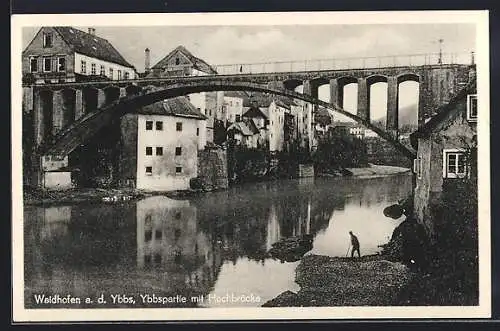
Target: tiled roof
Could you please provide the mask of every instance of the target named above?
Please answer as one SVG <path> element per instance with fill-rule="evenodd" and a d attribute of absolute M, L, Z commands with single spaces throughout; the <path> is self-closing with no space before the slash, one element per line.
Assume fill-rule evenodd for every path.
<path fill-rule="evenodd" d="M 253 93 L 244 98 L 244 106 L 249 107 L 256 104 L 260 107 L 268 107 L 273 101 L 279 106 L 285 108 L 290 109 L 291 106 L 297 106 L 293 99 L 288 97 L 277 95 L 268 94 L 260 93 Z"/>
<path fill-rule="evenodd" d="M 258 117 L 262 117 L 266 119 L 268 118 L 268 114 L 265 113 L 262 108 L 257 108 L 259 107 L 251 106 L 253 107 L 249 107 L 247 111 L 243 113 L 243 117 L 251 118 Z"/>
<path fill-rule="evenodd" d="M 227 130 L 228 131 L 234 130 L 240 132 L 242 135 L 247 136 L 251 136 L 260 132 L 259 131 L 258 129 L 252 121 L 241 121 L 231 124 Z"/>
<path fill-rule="evenodd" d="M 249 98 L 249 96 L 247 92 L 243 91 L 225 91 L 224 94 L 224 96 L 231 97 L 241 98 L 244 99 Z"/>
<path fill-rule="evenodd" d="M 168 61 L 171 56 L 178 52 L 182 53 L 182 54 L 188 58 L 193 65 L 194 68 L 205 73 L 210 74 L 215 74 L 217 73 L 214 68 L 207 63 L 203 60 L 199 58 L 194 56 L 191 52 L 187 50 L 184 46 L 180 45 L 172 51 L 166 56 L 152 67 L 152 69 L 161 69 L 167 66 Z"/>
<path fill-rule="evenodd" d="M 134 69 L 134 66 L 125 60 L 123 57 L 108 40 L 71 27 L 54 27 L 55 31 L 60 34 L 63 40 L 72 47 L 75 52 L 91 57 L 110 62 Z"/>
<path fill-rule="evenodd" d="M 203 120 L 207 118 L 196 108 L 189 101 L 186 97 L 181 96 L 179 97 L 171 98 L 142 107 L 137 113 L 143 114 L 154 115 L 167 115 L 174 116 L 187 117 L 199 119 Z"/>

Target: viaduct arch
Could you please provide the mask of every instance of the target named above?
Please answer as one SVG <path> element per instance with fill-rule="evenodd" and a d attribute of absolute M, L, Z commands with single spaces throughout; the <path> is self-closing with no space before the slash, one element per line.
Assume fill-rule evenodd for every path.
<path fill-rule="evenodd" d="M 380 137 L 388 141 L 399 151 L 409 158 L 415 158 L 415 152 L 411 149 L 400 143 L 398 139 L 390 133 L 371 124 L 369 118 L 357 116 L 345 110 L 335 103 L 330 103 L 320 100 L 316 97 L 305 93 L 300 93 L 280 87 L 276 87 L 271 84 L 266 85 L 255 83 L 239 81 L 209 80 L 200 80 L 196 81 L 187 81 L 174 83 L 164 87 L 147 86 L 142 90 L 129 86 L 123 89 L 124 93 L 115 90 L 108 90 L 104 97 L 108 102 L 94 111 L 89 112 L 60 132 L 50 140 L 40 146 L 38 155 L 54 155 L 65 156 L 99 131 L 103 126 L 114 118 L 119 117 L 140 107 L 173 97 L 202 92 L 225 91 L 243 91 L 262 92 L 294 98 L 311 103 L 348 117 L 377 133 Z M 127 94 L 128 90 L 133 94 Z"/>

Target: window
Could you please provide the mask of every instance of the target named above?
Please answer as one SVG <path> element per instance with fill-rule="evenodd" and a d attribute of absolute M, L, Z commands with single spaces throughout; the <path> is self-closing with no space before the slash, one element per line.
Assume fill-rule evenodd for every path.
<path fill-rule="evenodd" d="M 52 33 L 44 33 L 43 36 L 43 46 L 44 48 L 48 48 L 52 47 L 53 44 Z"/>
<path fill-rule="evenodd" d="M 105 67 L 104 65 L 100 65 L 100 74 L 101 76 L 105 76 Z"/>
<path fill-rule="evenodd" d="M 163 122 L 161 121 L 156 121 L 156 130 L 161 131 L 163 130 Z"/>
<path fill-rule="evenodd" d="M 146 155 L 152 155 L 152 147 L 146 147 Z"/>
<path fill-rule="evenodd" d="M 419 155 L 417 158 L 418 159 L 414 159 L 413 170 L 414 173 L 417 174 L 417 178 L 422 178 L 422 156 Z"/>
<path fill-rule="evenodd" d="M 117 79 L 120 80 L 121 80 L 122 76 L 122 72 L 123 71 L 119 70 L 117 72 Z"/>
<path fill-rule="evenodd" d="M 124 75 L 124 77 L 127 81 L 129 78 L 129 72 L 125 72 Z"/>
<path fill-rule="evenodd" d="M 43 71 L 46 72 L 50 72 L 51 70 L 51 58 L 43 58 Z"/>
<path fill-rule="evenodd" d="M 182 122 L 177 122 L 176 125 L 176 131 L 182 131 Z"/>
<path fill-rule="evenodd" d="M 156 155 L 159 156 L 163 155 L 163 147 L 156 147 Z"/>
<path fill-rule="evenodd" d="M 146 130 L 152 130 L 153 128 L 153 121 L 146 121 Z"/>
<path fill-rule="evenodd" d="M 238 115 L 240 114 L 236 115 L 236 122 L 239 122 L 240 120 L 240 115 Z"/>
<path fill-rule="evenodd" d="M 446 150 L 443 150 L 443 178 L 461 178 L 465 177 L 466 171 L 466 158 L 465 154 L 462 150 L 454 149 L 450 149 Z"/>
<path fill-rule="evenodd" d="M 477 95 L 473 94 L 475 95 L 468 95 L 467 98 L 467 120 L 473 122 L 477 121 Z"/>
<path fill-rule="evenodd" d="M 64 72 L 66 70 L 65 65 L 65 57 L 59 57 L 57 61 L 58 61 L 57 64 L 57 71 L 60 72 Z"/>
<path fill-rule="evenodd" d="M 82 60 L 81 61 L 81 72 L 82 74 L 86 74 L 86 61 Z"/>
<path fill-rule="evenodd" d="M 265 125 L 269 125 L 269 120 L 267 119 L 265 119 Z"/>
<path fill-rule="evenodd" d="M 113 76 L 114 72 L 113 68 L 109 68 L 109 78 L 113 79 Z"/>
<path fill-rule="evenodd" d="M 146 175 L 152 175 L 152 167 L 150 166 L 148 166 L 144 169 L 146 169 L 145 172 L 146 170 Z"/>
<path fill-rule="evenodd" d="M 182 154 L 182 148 L 180 147 L 176 147 L 175 151 L 175 155 L 178 156 Z"/>
<path fill-rule="evenodd" d="M 37 72 L 38 70 L 38 62 L 37 58 L 30 58 L 30 72 Z"/>
<path fill-rule="evenodd" d="M 180 64 L 180 59 L 178 58 L 175 59 L 175 64 L 178 65 Z"/>
<path fill-rule="evenodd" d="M 199 136 L 199 128 L 197 128 L 196 131 L 196 135 Z"/>
<path fill-rule="evenodd" d="M 178 166 L 176 168 L 176 174 L 178 174 L 182 173 L 182 167 Z"/>
<path fill-rule="evenodd" d="M 97 64 L 93 63 L 91 65 L 91 75 L 96 75 L 96 65 Z"/>

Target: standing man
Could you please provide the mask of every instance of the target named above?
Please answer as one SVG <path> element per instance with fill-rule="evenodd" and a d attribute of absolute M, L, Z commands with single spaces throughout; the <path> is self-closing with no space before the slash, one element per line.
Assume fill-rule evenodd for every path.
<path fill-rule="evenodd" d="M 349 231 L 349 232 L 351 239 L 352 248 L 351 253 L 351 257 L 354 257 L 354 252 L 357 251 L 358 255 L 358 257 L 361 257 L 360 252 L 360 246 L 358 238 L 351 232 L 353 231 Z"/>

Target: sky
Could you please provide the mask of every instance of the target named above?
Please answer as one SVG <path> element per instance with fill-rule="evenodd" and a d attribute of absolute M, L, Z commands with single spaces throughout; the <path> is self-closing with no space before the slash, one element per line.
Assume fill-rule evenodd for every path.
<path fill-rule="evenodd" d="M 330 59 L 344 57 L 359 57 L 435 53 L 439 51 L 438 39 L 443 39 L 442 47 L 443 53 L 468 52 L 476 49 L 475 26 L 472 24 L 455 24 L 418 24 L 294 25 L 256 26 L 194 26 L 104 27 L 94 26 L 97 35 L 107 39 L 117 48 L 127 61 L 134 65 L 139 72 L 144 71 L 144 48 L 150 48 L 152 66 L 179 45 L 183 45 L 196 56 L 212 65 L 223 64 L 235 64 L 299 60 Z M 371 87 L 373 119 L 385 114 L 386 90 L 384 84 L 377 84 Z M 419 89 L 410 83 L 400 87 L 400 106 L 414 104 L 417 99 L 415 92 Z M 355 97 L 356 86 L 348 86 L 345 91 L 345 108 L 355 108 Z M 39 28 L 26 26 L 23 30 L 23 48 L 27 46 Z M 328 90 L 326 86 L 320 88 L 320 98 L 328 101 Z M 73 26 L 87 32 L 88 27 Z"/>

